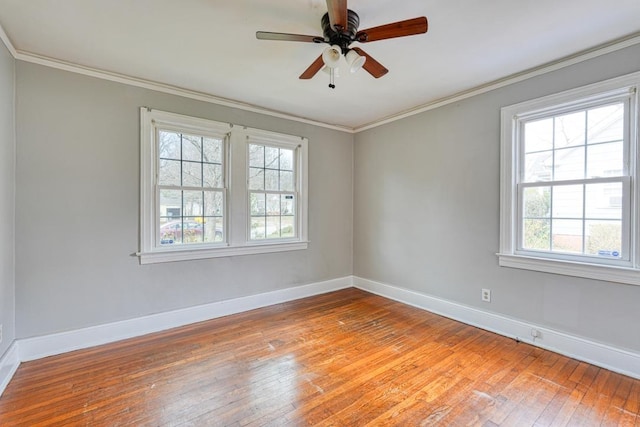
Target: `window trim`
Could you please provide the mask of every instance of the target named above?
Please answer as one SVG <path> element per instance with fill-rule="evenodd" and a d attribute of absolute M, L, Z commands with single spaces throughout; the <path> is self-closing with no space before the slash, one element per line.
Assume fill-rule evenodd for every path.
<path fill-rule="evenodd" d="M 141 144 L 139 243 L 140 251 L 136 253 L 141 264 L 145 264 L 280 252 L 308 249 L 308 139 L 301 137 L 260 130 L 157 110 L 142 107 L 140 111 L 141 129 Z M 193 132 L 205 135 L 220 137 L 226 135 L 224 146 L 223 168 L 225 196 L 224 201 L 224 242 L 207 243 L 175 246 L 160 246 L 157 242 L 157 222 L 159 218 L 157 198 L 157 177 L 158 159 L 156 135 L 159 127 L 168 128 L 183 132 Z M 253 136 L 289 146 L 295 141 L 299 148 L 296 176 L 298 180 L 296 190 L 299 194 L 296 209 L 299 232 L 296 238 L 291 238 L 256 242 L 248 239 L 248 193 L 247 189 L 248 171 L 247 165 L 248 147 L 247 140 Z"/>
<path fill-rule="evenodd" d="M 640 172 L 638 157 L 638 126 L 640 122 L 637 90 L 640 85 L 640 72 L 504 107 L 501 112 L 500 207 L 500 236 L 498 258 L 500 266 L 530 270 L 635 285 L 640 285 L 640 239 L 637 235 L 640 230 L 639 218 L 640 214 L 640 189 L 638 183 Z M 520 119 L 538 116 L 546 111 L 574 108 L 589 103 L 598 103 L 622 97 L 629 97 L 629 146 L 627 164 L 628 172 L 631 177 L 630 190 L 630 206 L 628 226 L 629 261 L 611 265 L 606 262 L 594 263 L 573 259 L 569 256 L 537 256 L 533 252 L 518 251 L 517 242 L 518 223 L 520 219 L 518 199 L 520 148 Z"/>

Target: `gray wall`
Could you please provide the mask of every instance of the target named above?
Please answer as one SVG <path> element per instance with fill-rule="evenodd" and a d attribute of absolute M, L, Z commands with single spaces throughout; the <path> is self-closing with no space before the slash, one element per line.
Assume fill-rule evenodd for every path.
<path fill-rule="evenodd" d="M 17 61 L 17 103 L 16 290 L 17 336 L 22 338 L 75 329 L 350 275 L 352 271 L 352 208 L 353 135 L 327 129 L 220 106 Z M 309 250 L 140 266 L 133 254 L 138 250 L 139 167 L 139 106 L 240 124 L 262 129 L 309 137 Z"/>
<path fill-rule="evenodd" d="M 0 42 L 0 322 L 3 326 L 3 340 L 0 344 L 0 357 L 5 352 L 15 337 L 15 315 L 14 242 L 15 172 L 14 168 L 15 156 L 15 122 L 14 117 L 15 105 L 14 101 L 15 73 L 15 61 L 2 42 Z"/>
<path fill-rule="evenodd" d="M 607 55 L 357 134 L 355 148 L 354 195 L 354 275 L 401 287 L 541 325 L 619 347 L 640 351 L 640 287 L 499 267 L 496 255 L 499 247 L 499 134 L 500 107 L 640 70 L 640 45 Z M 481 303 L 481 288 L 492 289 L 492 303 Z"/>

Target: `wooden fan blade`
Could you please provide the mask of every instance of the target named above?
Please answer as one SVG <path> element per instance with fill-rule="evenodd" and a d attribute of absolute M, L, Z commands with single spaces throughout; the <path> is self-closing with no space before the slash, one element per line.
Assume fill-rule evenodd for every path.
<path fill-rule="evenodd" d="M 388 24 L 359 31 L 356 34 L 356 40 L 363 43 L 386 39 L 394 38 L 426 33 L 428 29 L 427 17 L 420 17 Z"/>
<path fill-rule="evenodd" d="M 381 64 L 360 48 L 354 47 L 356 48 L 351 48 L 355 51 L 360 55 L 366 58 L 363 68 L 368 72 L 375 78 L 379 78 L 387 74 L 389 70 L 387 69 Z"/>
<path fill-rule="evenodd" d="M 273 32 L 257 31 L 256 34 L 256 38 L 260 40 L 290 41 L 307 42 L 312 42 L 319 43 L 324 41 L 323 37 L 307 35 L 293 34 Z"/>
<path fill-rule="evenodd" d="M 322 58 L 322 54 L 300 75 L 299 79 L 310 79 L 319 71 L 324 67 L 324 62 Z"/>
<path fill-rule="evenodd" d="M 327 6 L 330 24 L 332 28 L 338 32 L 348 28 L 348 23 L 347 0 L 327 0 Z"/>

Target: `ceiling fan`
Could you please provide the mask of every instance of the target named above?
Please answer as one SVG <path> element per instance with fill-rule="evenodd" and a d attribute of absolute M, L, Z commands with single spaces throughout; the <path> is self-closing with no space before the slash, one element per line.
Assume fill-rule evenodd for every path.
<path fill-rule="evenodd" d="M 358 27 L 360 22 L 357 13 L 347 8 L 347 0 L 327 0 L 327 6 L 328 12 L 321 18 L 321 25 L 323 32 L 323 36 L 317 36 L 260 31 L 256 32 L 256 38 L 262 40 L 291 41 L 319 43 L 326 43 L 330 45 L 298 78 L 303 79 L 309 79 L 326 66 L 331 76 L 329 87 L 336 88 L 333 83 L 334 73 L 343 54 L 345 57 L 352 73 L 362 67 L 375 78 L 379 78 L 388 73 L 388 69 L 374 59 L 359 47 L 349 47 L 352 43 L 357 42 L 362 43 L 426 33 L 428 28 L 427 17 L 420 17 L 391 23 L 359 31 Z"/>

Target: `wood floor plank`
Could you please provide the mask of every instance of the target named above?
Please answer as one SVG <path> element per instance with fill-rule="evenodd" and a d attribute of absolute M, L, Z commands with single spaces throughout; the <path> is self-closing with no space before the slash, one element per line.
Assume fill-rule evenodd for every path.
<path fill-rule="evenodd" d="M 469 425 L 473 426 L 640 425 L 640 381 L 355 289 L 346 289 L 106 345 L 21 364 L 0 400 L 0 426 L 306 426 Z"/>

